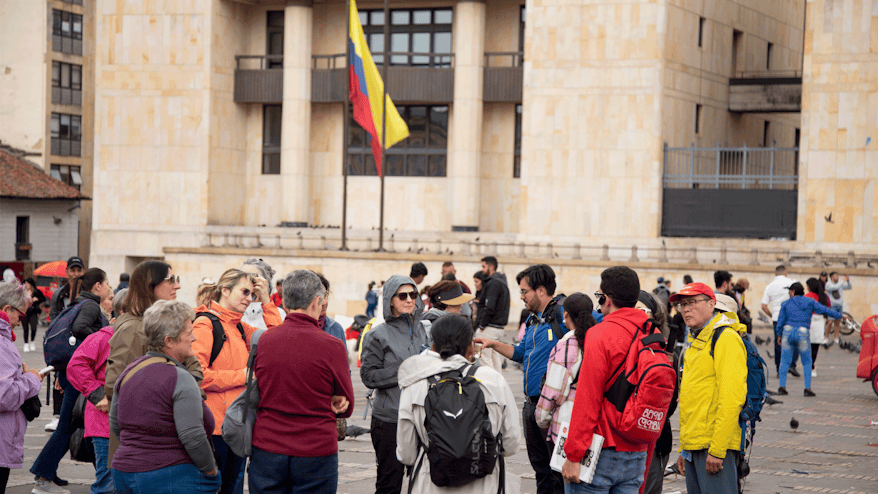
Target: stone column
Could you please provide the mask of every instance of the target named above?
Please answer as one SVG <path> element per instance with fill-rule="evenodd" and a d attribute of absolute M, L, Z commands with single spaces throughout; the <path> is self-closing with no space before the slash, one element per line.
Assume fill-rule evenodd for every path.
<path fill-rule="evenodd" d="M 448 151 L 449 158 L 447 170 L 448 183 L 452 190 L 453 206 L 455 210 L 452 225 L 452 231 L 479 231 L 479 209 L 481 148 L 484 105 L 483 100 L 484 57 L 486 10 L 484 1 L 465 0 L 456 3 L 453 38 L 455 54 L 454 92 L 451 139 Z"/>
<path fill-rule="evenodd" d="M 284 68 L 281 142 L 281 172 L 283 187 L 281 220 L 289 226 L 304 227 L 310 223 L 309 206 L 311 202 L 309 182 L 310 168 L 311 83 L 313 10 L 311 0 L 287 0 L 284 19 Z"/>

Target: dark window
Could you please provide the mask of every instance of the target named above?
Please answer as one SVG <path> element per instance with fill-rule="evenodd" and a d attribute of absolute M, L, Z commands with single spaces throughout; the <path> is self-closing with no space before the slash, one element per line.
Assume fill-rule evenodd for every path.
<path fill-rule="evenodd" d="M 794 158 L 794 173 L 797 177 L 799 173 L 799 157 L 800 135 L 800 129 L 796 127 L 794 138 L 795 151 Z"/>
<path fill-rule="evenodd" d="M 766 60 L 766 70 L 770 70 L 771 66 L 771 60 L 773 44 L 770 42 L 767 43 Z"/>
<path fill-rule="evenodd" d="M 77 65 L 54 61 L 52 64 L 52 103 L 57 104 L 72 105 L 81 106 L 82 100 L 82 65 Z"/>
<path fill-rule="evenodd" d="M 53 16 L 52 31 L 53 37 L 52 42 L 54 51 L 78 55 L 82 55 L 82 47 L 83 19 L 82 15 L 74 14 L 69 12 L 58 10 L 53 10 Z"/>
<path fill-rule="evenodd" d="M 452 52 L 452 9 L 407 9 L 390 11 L 390 65 L 396 65 L 426 67 L 447 68 L 451 66 Z M 359 15 L 375 64 L 383 64 L 383 52 L 385 48 L 384 29 L 384 12 L 375 10 L 360 10 Z"/>
<path fill-rule="evenodd" d="M 698 32 L 698 47 L 702 47 L 703 45 L 703 33 L 705 21 L 705 17 L 700 17 L 699 19 Z"/>
<path fill-rule="evenodd" d="M 83 5 L 83 0 L 60 0 L 66 3 L 76 4 L 79 5 Z"/>
<path fill-rule="evenodd" d="M 702 105 L 698 104 L 696 104 L 695 111 L 695 115 L 694 130 L 696 135 L 700 133 L 700 122 L 702 109 Z"/>
<path fill-rule="evenodd" d="M 280 174 L 280 165 L 282 105 L 265 105 L 263 119 L 263 147 L 262 174 Z"/>
<path fill-rule="evenodd" d="M 515 125 L 514 148 L 513 175 L 514 178 L 520 178 L 521 174 L 521 161 L 522 117 L 522 105 L 518 104 L 515 109 Z"/>
<path fill-rule="evenodd" d="M 763 134 L 763 147 L 769 147 L 770 122 L 768 121 L 764 121 Z"/>
<path fill-rule="evenodd" d="M 29 226 L 29 217 L 25 216 L 18 216 L 16 219 L 16 260 L 30 260 Z"/>
<path fill-rule="evenodd" d="M 57 165 L 51 165 L 51 176 L 80 191 L 82 183 L 81 168 L 80 166 Z"/>
<path fill-rule="evenodd" d="M 51 122 L 51 138 L 52 136 L 51 154 L 63 156 L 80 156 L 82 117 L 78 115 L 73 115 L 56 113 L 52 113 Z"/>
<path fill-rule="evenodd" d="M 266 55 L 283 56 L 284 52 L 284 11 L 267 11 Z M 269 69 L 278 68 L 283 68 L 283 60 L 273 58 L 268 60 L 267 66 Z"/>
<path fill-rule="evenodd" d="M 384 169 L 385 176 L 421 176 L 446 177 L 447 152 L 448 106 L 398 106 L 397 109 L 409 128 L 410 136 L 385 151 Z M 348 145 L 348 175 L 378 175 L 373 157 L 370 137 L 350 114 L 350 135 Z"/>
<path fill-rule="evenodd" d="M 731 77 L 738 77 L 737 72 L 743 68 L 743 55 L 741 51 L 743 48 L 743 31 L 733 30 L 732 51 L 731 64 L 732 62 L 731 71 Z"/>
<path fill-rule="evenodd" d="M 519 38 L 519 51 L 524 54 L 525 40 L 526 6 L 522 5 L 520 8 L 520 15 Z"/>

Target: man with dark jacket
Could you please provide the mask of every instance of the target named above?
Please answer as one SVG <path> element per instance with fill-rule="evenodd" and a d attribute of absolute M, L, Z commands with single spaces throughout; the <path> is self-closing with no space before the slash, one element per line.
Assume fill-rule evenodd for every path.
<path fill-rule="evenodd" d="M 558 299 L 554 296 L 556 287 L 555 274 L 550 266 L 543 264 L 528 267 L 517 275 L 522 300 L 528 309 L 534 316 L 529 319 L 525 335 L 520 344 L 516 346 L 510 345 L 494 340 L 481 338 L 473 340 L 483 345 L 482 352 L 490 348 L 500 355 L 522 364 L 524 371 L 524 384 L 525 402 L 523 406 L 523 426 L 529 459 L 536 476 L 538 494 L 560 494 L 564 492 L 564 484 L 560 474 L 551 470 L 550 465 L 552 443 L 547 442 L 547 431 L 540 429 L 536 422 L 535 412 L 540 396 L 543 378 L 546 373 L 550 353 L 560 339 L 560 335 L 556 336 L 551 319 L 556 318 L 558 332 L 562 335 L 568 331 L 562 319 L 558 321 L 559 314 Z"/>
<path fill-rule="evenodd" d="M 70 305 L 70 280 L 83 274 L 85 268 L 83 260 L 76 255 L 68 259 L 66 268 L 67 282 L 54 293 L 51 299 L 49 317 L 50 321 L 55 319 L 57 315 Z"/>
<path fill-rule="evenodd" d="M 477 329 L 475 337 L 480 338 L 499 341 L 503 334 L 504 328 L 508 321 L 510 306 L 510 294 L 505 274 L 497 272 L 498 262 L 494 256 L 487 256 L 481 259 L 482 272 L 489 278 L 483 285 L 479 301 L 475 324 Z M 479 364 L 488 366 L 499 372 L 501 371 L 503 357 L 493 350 L 483 348 Z"/>

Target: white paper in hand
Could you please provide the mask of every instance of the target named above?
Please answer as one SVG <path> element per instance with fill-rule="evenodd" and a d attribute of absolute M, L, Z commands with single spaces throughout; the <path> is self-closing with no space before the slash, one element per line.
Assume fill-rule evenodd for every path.
<path fill-rule="evenodd" d="M 550 467 L 557 472 L 561 472 L 563 466 L 567 459 L 564 450 L 564 445 L 568 436 L 570 425 L 570 420 L 573 402 L 566 402 L 561 408 L 559 414 L 560 429 L 556 444 L 551 457 Z M 593 479 L 602 446 L 604 442 L 604 438 L 598 434 L 594 434 L 590 448 L 581 461 L 580 478 L 580 482 L 590 483 Z"/>

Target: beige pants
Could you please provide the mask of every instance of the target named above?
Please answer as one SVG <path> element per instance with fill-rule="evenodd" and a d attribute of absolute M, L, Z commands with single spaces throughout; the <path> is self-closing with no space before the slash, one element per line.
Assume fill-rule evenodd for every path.
<path fill-rule="evenodd" d="M 479 361 L 480 365 L 489 367 L 498 372 L 502 371 L 502 363 L 505 357 L 492 349 L 482 349 Z M 501 341 L 504 334 L 504 329 L 489 326 L 483 329 L 476 331 L 476 337 L 489 339 L 499 341 Z"/>

